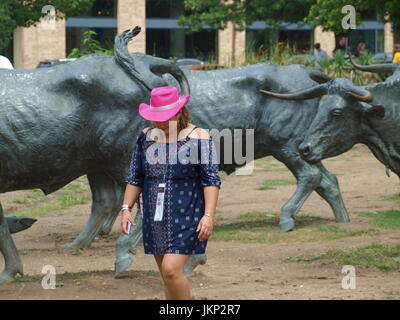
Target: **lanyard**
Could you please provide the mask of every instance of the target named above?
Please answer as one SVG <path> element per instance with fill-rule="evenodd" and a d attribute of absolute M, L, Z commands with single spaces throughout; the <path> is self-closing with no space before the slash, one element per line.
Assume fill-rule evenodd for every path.
<path fill-rule="evenodd" d="M 164 171 L 163 182 L 159 183 L 157 187 L 157 191 L 156 208 L 154 217 L 154 221 L 162 221 L 164 208 L 164 199 L 166 187 L 166 175 L 168 168 L 168 161 L 166 161 L 165 169 Z"/>

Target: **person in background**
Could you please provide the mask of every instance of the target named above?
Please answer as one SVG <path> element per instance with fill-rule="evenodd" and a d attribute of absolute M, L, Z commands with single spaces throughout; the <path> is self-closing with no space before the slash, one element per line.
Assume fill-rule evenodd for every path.
<path fill-rule="evenodd" d="M 336 54 L 338 50 L 344 50 L 342 51 L 346 52 L 346 46 L 347 38 L 344 36 L 340 36 L 340 38 L 339 38 L 335 48 L 333 51 L 334 56 Z"/>
<path fill-rule="evenodd" d="M 393 56 L 392 61 L 392 63 L 399 63 L 400 61 L 400 44 L 398 43 L 397 42 L 394 46 Z"/>
<path fill-rule="evenodd" d="M 7 57 L 0 55 L 0 69 L 14 69 L 12 64 Z"/>
<path fill-rule="evenodd" d="M 367 49 L 366 48 L 366 44 L 364 42 L 360 42 L 357 47 L 357 50 L 355 54 L 354 53 L 355 57 L 361 56 L 359 55 L 363 54 Z"/>
<path fill-rule="evenodd" d="M 315 48 L 314 53 L 313 55 L 316 61 L 319 61 L 322 57 L 326 57 L 328 56 L 326 51 L 322 49 L 321 48 L 320 43 L 315 43 L 314 48 Z"/>

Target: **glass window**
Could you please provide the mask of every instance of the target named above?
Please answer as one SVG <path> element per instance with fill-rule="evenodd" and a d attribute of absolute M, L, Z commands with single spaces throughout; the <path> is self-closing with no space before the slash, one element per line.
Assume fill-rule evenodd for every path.
<path fill-rule="evenodd" d="M 116 17 L 117 15 L 117 0 L 96 0 L 93 5 L 91 9 L 75 17 Z"/>
<path fill-rule="evenodd" d="M 83 49 L 81 47 L 84 32 L 91 30 L 95 31 L 97 35 L 93 38 L 100 41 L 102 47 L 109 49 L 112 49 L 114 45 L 114 39 L 117 33 L 117 28 L 66 28 L 66 50 L 67 56 L 71 52 L 73 48 Z"/>
<path fill-rule="evenodd" d="M 211 59 L 215 58 L 217 45 L 217 30 L 206 30 L 190 34 L 186 34 L 183 29 L 146 29 L 146 54 L 168 59 L 173 58 L 196 58 L 203 60 Z"/>
<path fill-rule="evenodd" d="M 246 29 L 246 46 L 250 52 L 255 52 L 258 50 L 265 50 L 269 51 L 270 47 L 278 42 L 288 43 L 291 45 L 295 45 L 298 52 L 308 54 L 312 43 L 312 30 L 282 30 L 264 29 L 256 30 Z"/>
<path fill-rule="evenodd" d="M 147 18 L 177 18 L 184 13 L 184 0 L 146 0 L 146 14 Z"/>
<path fill-rule="evenodd" d="M 197 58 L 203 61 L 207 61 L 209 59 L 216 59 L 218 32 L 215 30 L 205 30 L 197 32 L 191 34 L 187 34 L 185 38 L 185 57 Z"/>
<path fill-rule="evenodd" d="M 360 30 L 356 29 L 351 31 L 348 38 L 348 44 L 349 48 L 353 53 L 357 52 L 358 45 L 361 43 L 365 43 L 366 49 L 372 53 L 384 52 L 384 34 L 383 30 L 369 29 Z"/>
<path fill-rule="evenodd" d="M 271 41 L 271 31 L 270 29 L 266 29 L 258 30 L 247 29 L 246 32 L 246 47 L 248 51 L 252 52 L 256 52 L 257 50 L 261 50 L 264 48 L 268 47 Z"/>
<path fill-rule="evenodd" d="M 170 58 L 170 29 L 146 29 L 146 52 L 147 54 L 163 58 Z"/>
<path fill-rule="evenodd" d="M 8 58 L 12 64 L 14 64 L 13 59 L 13 40 L 12 38 L 6 48 L 0 48 L 0 55 L 4 56 Z"/>
<path fill-rule="evenodd" d="M 279 36 L 278 41 L 281 42 L 289 43 L 290 45 L 294 45 L 296 46 L 296 50 L 300 53 L 309 53 L 311 45 L 312 39 L 312 35 L 311 30 L 280 30 L 279 32 Z"/>

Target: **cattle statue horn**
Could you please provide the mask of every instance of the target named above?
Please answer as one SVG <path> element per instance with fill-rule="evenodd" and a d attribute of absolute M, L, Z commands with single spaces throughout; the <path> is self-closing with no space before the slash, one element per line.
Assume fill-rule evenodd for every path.
<path fill-rule="evenodd" d="M 358 88 L 353 88 L 352 90 L 347 92 L 350 95 L 356 99 L 363 102 L 371 102 L 373 99 L 373 95 L 368 91 L 364 89 Z"/>
<path fill-rule="evenodd" d="M 352 58 L 351 54 L 348 54 L 349 58 L 352 65 L 357 69 L 366 72 L 385 73 L 394 73 L 398 65 L 393 63 L 389 64 L 384 64 L 364 65 L 360 65 L 355 62 Z"/>
<path fill-rule="evenodd" d="M 333 80 L 333 78 L 326 74 L 320 71 L 311 69 L 309 73 L 309 77 L 316 82 L 320 84 L 325 83 L 329 81 Z"/>
<path fill-rule="evenodd" d="M 297 92 L 293 93 L 276 93 L 264 90 L 260 90 L 260 92 L 273 97 L 285 100 L 302 100 L 315 98 L 320 97 L 327 93 L 327 89 L 325 85 L 324 84 L 320 84 L 311 88 Z"/>

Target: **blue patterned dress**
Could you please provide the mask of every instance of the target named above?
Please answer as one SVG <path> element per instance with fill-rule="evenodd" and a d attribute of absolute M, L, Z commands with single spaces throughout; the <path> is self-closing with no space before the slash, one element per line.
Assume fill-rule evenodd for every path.
<path fill-rule="evenodd" d="M 168 253 L 185 254 L 201 254 L 205 252 L 207 240 L 199 242 L 197 228 L 200 220 L 204 214 L 205 208 L 203 186 L 216 186 L 220 188 L 221 182 L 219 175 L 219 164 L 217 158 L 216 149 L 212 138 L 208 139 L 190 138 L 188 134 L 185 139 L 167 143 L 158 142 L 148 138 L 150 130 L 145 134 L 142 130 L 136 140 L 133 152 L 129 171 L 126 182 L 133 185 L 142 187 L 143 241 L 145 254 L 164 254 Z M 164 209 L 162 221 L 154 221 L 158 186 L 161 181 L 166 183 L 164 202 Z"/>

